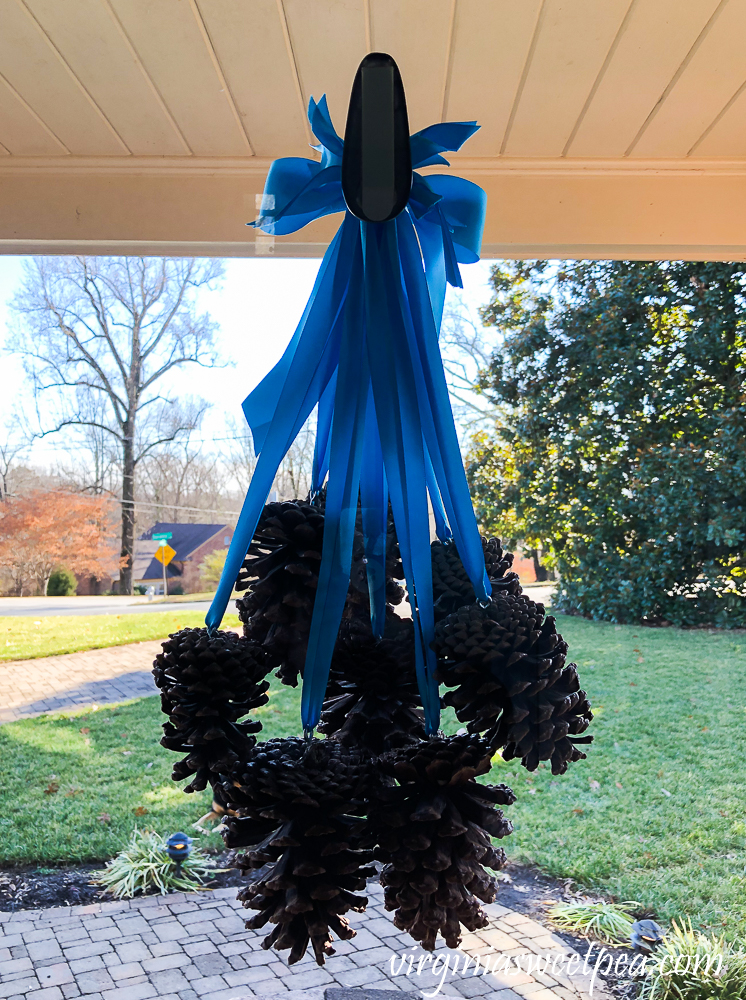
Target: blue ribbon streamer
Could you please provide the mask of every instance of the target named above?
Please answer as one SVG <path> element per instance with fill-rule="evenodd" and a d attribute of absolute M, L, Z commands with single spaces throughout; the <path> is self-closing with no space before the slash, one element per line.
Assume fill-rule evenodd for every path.
<path fill-rule="evenodd" d="M 278 159 L 270 166 L 257 227 L 277 236 L 290 233 L 327 214 L 345 212 L 343 222 L 325 254 L 309 301 L 292 339 L 280 361 L 242 404 L 259 458 L 206 622 L 211 632 L 219 626 L 279 465 L 309 415 L 317 406 L 317 427 L 312 480 L 314 494 L 327 481 L 323 551 L 303 679 L 302 720 L 305 731 L 313 731 L 319 719 L 334 645 L 347 592 L 359 498 L 374 635 L 383 635 L 386 610 L 385 569 L 388 506 L 391 502 L 415 629 L 416 669 L 428 733 L 438 731 L 439 701 L 433 650 L 434 625 L 428 506 L 429 498 L 440 540 L 454 539 L 478 599 L 486 600 L 491 591 L 456 435 L 438 343 L 447 283 L 462 287 L 458 264 L 478 261 L 487 202 L 483 189 L 457 176 L 417 174 L 417 168 L 448 163 L 441 153 L 458 149 L 479 127 L 473 122 L 438 123 L 410 136 L 414 179 L 406 211 L 383 225 L 361 222 L 347 212 L 341 188 L 342 139 L 335 132 L 324 98 L 309 103 L 309 122 L 319 142 L 320 162 L 299 158 Z"/>

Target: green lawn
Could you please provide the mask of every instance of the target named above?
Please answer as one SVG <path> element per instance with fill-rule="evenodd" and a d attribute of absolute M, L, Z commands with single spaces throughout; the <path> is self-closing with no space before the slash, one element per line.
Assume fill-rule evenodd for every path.
<path fill-rule="evenodd" d="M 489 779 L 511 783 L 520 799 L 509 811 L 517 830 L 504 844 L 513 858 L 533 860 L 546 871 L 620 898 L 638 900 L 664 921 L 690 915 L 695 924 L 732 935 L 746 933 L 746 717 L 746 635 L 739 633 L 644 629 L 560 617 L 558 626 L 568 640 L 594 705 L 596 741 L 587 760 L 577 763 L 564 777 L 554 778 L 545 767 L 531 775 L 514 763 L 496 762 Z M 96 712 L 31 720 L 0 726 L 0 861 L 49 861 L 106 858 L 119 848 L 136 822 L 165 832 L 187 826 L 208 808 L 208 795 L 187 797 L 169 781 L 171 754 L 158 746 L 160 715 L 157 699 L 149 698 L 114 708 L 104 706 Z M 267 737 L 299 733 L 299 692 L 276 684 L 269 703 L 260 713 Z M 451 733 L 459 726 L 449 713 L 443 727 Z"/>
<path fill-rule="evenodd" d="M 203 612 L 181 611 L 176 604 L 172 610 L 161 612 L 147 612 L 143 614 L 50 616 L 35 619 L 30 616 L 0 616 L 0 661 L 24 659 L 114 646 L 166 637 L 170 633 L 184 627 L 204 626 Z M 224 626 L 238 627 L 239 622 L 235 613 L 224 617 Z"/>
<path fill-rule="evenodd" d="M 162 833 L 185 830 L 210 808 L 210 792 L 187 795 L 170 778 L 171 766 L 180 756 L 159 746 L 163 717 L 158 696 L 116 705 L 103 705 L 99 709 L 57 714 L 0 725 L 0 863 L 59 862 L 107 859 L 124 845 L 134 827 L 153 828 Z M 256 713 L 262 720 L 268 737 L 297 733 L 299 693 L 278 683 L 267 704 Z M 204 838 L 206 846 L 221 847 L 218 834 Z"/>
<path fill-rule="evenodd" d="M 519 799 L 511 811 L 516 829 L 507 850 L 516 858 L 533 860 L 547 872 L 653 908 L 660 918 L 691 916 L 696 924 L 730 936 L 746 933 L 746 641 L 744 633 L 652 629 L 592 622 L 561 616 L 557 623 L 570 645 L 596 714 L 591 731 L 597 736 L 586 761 L 579 762 L 557 779 L 544 767 L 532 776 L 512 762 L 494 767 L 491 775 L 512 783 Z"/>

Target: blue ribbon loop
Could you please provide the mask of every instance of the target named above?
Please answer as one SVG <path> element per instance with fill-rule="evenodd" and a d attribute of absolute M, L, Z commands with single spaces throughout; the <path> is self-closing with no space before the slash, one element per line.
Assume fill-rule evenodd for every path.
<path fill-rule="evenodd" d="M 348 588 L 357 512 L 360 501 L 373 633 L 382 636 L 386 614 L 385 569 L 388 507 L 391 503 L 415 628 L 416 669 L 428 734 L 438 731 L 439 701 L 433 650 L 434 624 L 428 498 L 432 507 L 438 538 L 455 542 L 478 599 L 487 599 L 491 591 L 460 453 L 438 343 L 447 283 L 462 287 L 459 264 L 478 261 L 487 199 L 481 188 L 455 175 L 420 175 L 415 169 L 448 162 L 441 153 L 456 150 L 479 128 L 474 122 L 438 123 L 410 136 L 414 178 L 407 209 L 393 221 L 377 224 L 362 222 L 346 210 L 341 184 L 342 139 L 336 134 L 324 98 L 309 103 L 309 119 L 322 159 L 284 158 L 272 163 L 265 185 L 261 214 L 252 225 L 270 234 L 291 234 L 321 216 L 344 211 L 345 216 L 324 257 L 311 295 L 292 340 L 278 363 L 242 404 L 259 458 L 206 622 L 211 632 L 219 626 L 279 465 L 310 413 L 317 407 L 317 431 L 312 480 L 314 493 L 327 481 L 322 561 L 307 650 L 302 697 L 302 722 L 305 732 L 315 729 L 320 716 L 334 644 Z"/>

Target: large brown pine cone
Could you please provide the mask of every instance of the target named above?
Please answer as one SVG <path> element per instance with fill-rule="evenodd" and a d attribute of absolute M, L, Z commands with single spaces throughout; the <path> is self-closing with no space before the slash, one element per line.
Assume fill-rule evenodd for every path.
<path fill-rule="evenodd" d="M 343 621 L 335 648 L 319 731 L 333 737 L 344 745 L 358 746 L 376 754 L 421 740 L 426 735 L 415 670 L 414 629 L 412 622 L 393 616 L 396 620 L 381 640 L 373 636 L 369 622 L 358 620 Z"/>
<path fill-rule="evenodd" d="M 236 583 L 236 590 L 250 588 L 247 594 L 236 601 L 239 617 L 244 624 L 244 635 L 263 643 L 279 665 L 278 677 L 294 687 L 303 668 L 322 554 L 324 518 L 322 510 L 304 500 L 269 503 L 265 506 Z"/>
<path fill-rule="evenodd" d="M 554 774 L 564 773 L 569 763 L 585 757 L 576 744 L 590 742 L 593 737 L 581 737 L 593 717 L 585 694 L 579 687 L 576 664 L 565 665 L 567 645 L 557 632 L 554 618 L 545 616 L 544 607 L 521 595 L 498 593 L 486 608 L 474 603 L 464 607 L 437 624 L 435 646 L 438 657 L 437 679 L 451 689 L 445 696 L 444 702 L 455 709 L 458 719 L 466 723 L 470 732 L 483 733 L 493 748 L 504 747 L 503 758 L 519 758 L 526 769 L 535 770 L 540 761 L 549 760 Z"/>
<path fill-rule="evenodd" d="M 226 846 L 252 845 L 252 849 L 235 857 L 234 863 L 251 881 L 238 895 L 245 907 L 259 912 L 245 923 L 248 929 L 259 929 L 269 922 L 276 924 L 261 946 L 265 948 L 290 949 L 289 964 L 301 960 L 310 941 L 318 965 L 324 965 L 325 956 L 333 954 L 332 932 L 345 941 L 355 934 L 344 915 L 348 910 L 363 911 L 368 898 L 356 895 L 376 869 L 366 866 L 373 854 L 360 848 L 361 818 L 372 781 L 376 780 L 369 756 L 329 740 L 284 739 L 260 744 L 244 764 L 238 765 L 222 785 L 230 811 L 237 814 L 224 820 Z"/>
<path fill-rule="evenodd" d="M 439 931 L 450 948 L 457 948 L 461 938 L 461 924 L 471 931 L 487 925 L 488 919 L 477 901 L 493 902 L 496 892 L 496 880 L 485 871 L 484 865 L 496 871 L 506 862 L 503 849 L 493 847 L 491 837 L 505 837 L 513 828 L 495 805 L 510 805 L 516 800 L 511 790 L 503 785 L 493 786 L 476 783 L 475 777 L 490 770 L 490 749 L 483 739 L 471 735 L 434 739 L 386 754 L 377 761 L 382 773 L 398 783 L 375 791 L 369 810 L 370 841 L 377 843 L 376 858 L 386 863 L 380 878 L 385 890 L 385 908 L 395 911 L 394 924 L 412 935 L 426 950 L 433 950 Z"/>
<path fill-rule="evenodd" d="M 455 544 L 451 542 L 434 541 L 431 546 L 432 571 L 436 621 L 452 613 L 464 605 L 473 602 L 475 598 L 474 589 L 464 567 Z M 504 593 L 517 594 L 521 592 L 518 575 L 510 570 L 514 557 L 512 553 L 504 552 L 498 538 L 488 538 L 481 536 L 487 574 L 490 580 L 494 594 Z"/>
<path fill-rule="evenodd" d="M 153 669 L 156 684 L 160 690 L 162 711 L 169 716 L 161 743 L 166 748 L 189 755 L 174 765 L 173 780 L 180 780 L 191 774 L 196 776 L 184 791 L 204 790 L 208 781 L 215 781 L 218 771 L 228 769 L 238 761 L 240 755 L 250 752 L 256 741 L 252 734 L 261 729 L 261 722 L 236 722 L 251 710 L 266 703 L 269 684 L 264 678 L 273 665 L 270 657 L 260 645 L 234 633 L 219 631 L 210 637 L 206 628 L 186 628 L 170 636 L 162 645 L 163 651 L 156 656 Z"/>

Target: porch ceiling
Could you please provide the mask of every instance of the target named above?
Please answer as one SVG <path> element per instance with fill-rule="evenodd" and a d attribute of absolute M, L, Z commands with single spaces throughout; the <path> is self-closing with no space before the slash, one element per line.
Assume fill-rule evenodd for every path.
<path fill-rule="evenodd" d="M 343 131 L 349 90 L 358 62 L 370 49 L 391 52 L 402 70 L 413 131 L 437 120 L 477 119 L 483 128 L 452 161 L 454 171 L 481 184 L 490 195 L 484 256 L 746 257 L 746 0 L 0 0 L 0 252 L 95 252 L 320 255 L 338 221 L 328 219 L 293 236 L 272 240 L 247 229 L 269 164 L 276 156 L 312 156 L 305 110 L 309 97 L 326 93 L 339 132 Z"/>

